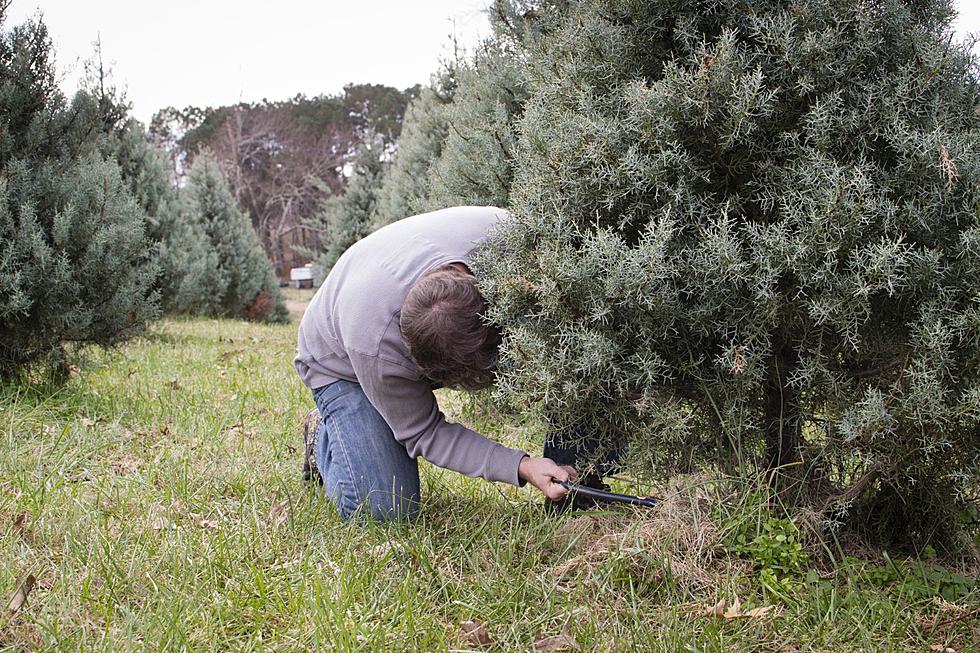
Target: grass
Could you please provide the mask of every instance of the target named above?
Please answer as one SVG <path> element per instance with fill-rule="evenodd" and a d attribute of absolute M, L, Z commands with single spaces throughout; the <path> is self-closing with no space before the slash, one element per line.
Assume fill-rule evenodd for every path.
<path fill-rule="evenodd" d="M 37 582 L 22 610 L 0 614 L 0 650 L 372 650 L 534 650 L 536 637 L 542 650 L 625 651 L 879 651 L 978 650 L 980 594 L 970 567 L 918 561 L 842 559 L 833 567 L 795 549 L 797 531 L 766 519 L 765 502 L 731 484 L 682 479 L 665 491 L 662 507 L 648 512 L 546 518 L 532 490 L 490 485 L 423 464 L 424 503 L 421 520 L 411 524 L 363 525 L 343 523 L 315 489 L 301 483 L 298 420 L 312 403 L 290 366 L 296 328 L 227 321 L 162 321 L 149 335 L 113 352 L 92 351 L 65 388 L 0 387 L 0 591 L 5 602 L 29 573 Z M 745 607 L 772 607 L 762 616 L 731 619 L 704 615 L 706 608 L 738 597 Z M 533 432 L 484 421 L 475 425 L 492 436 L 534 450 Z M 459 628 L 464 621 L 478 621 L 485 629 L 467 638 Z M 442 400 L 458 413 L 459 398 L 446 394 Z"/>

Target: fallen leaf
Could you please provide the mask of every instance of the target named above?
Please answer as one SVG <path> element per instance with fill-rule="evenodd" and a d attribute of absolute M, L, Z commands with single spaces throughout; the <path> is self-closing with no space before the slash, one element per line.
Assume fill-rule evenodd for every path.
<path fill-rule="evenodd" d="M 27 513 L 19 513 L 13 521 L 13 530 L 18 533 L 24 533 L 27 515 Z"/>
<path fill-rule="evenodd" d="M 540 653 L 553 653 L 570 650 L 581 651 L 581 647 L 569 631 L 569 623 L 570 619 L 567 619 L 563 625 L 560 634 L 543 638 L 540 634 L 535 637 L 534 644 L 534 650 Z"/>
<path fill-rule="evenodd" d="M 111 463 L 110 467 L 114 473 L 121 476 L 125 476 L 134 473 L 139 469 L 140 460 L 130 453 L 125 453 L 124 455 Z"/>
<path fill-rule="evenodd" d="M 56 582 L 56 576 L 50 576 L 44 577 L 36 582 L 36 587 L 49 591 L 55 586 Z"/>
<path fill-rule="evenodd" d="M 492 644 L 492 640 L 485 625 L 481 622 L 477 620 L 468 620 L 460 623 L 459 636 L 461 640 L 471 645 L 484 646 L 488 646 Z"/>
<path fill-rule="evenodd" d="M 27 599 L 34 587 L 37 578 L 32 574 L 28 574 L 20 584 L 15 592 L 8 605 L 8 610 L 10 614 L 14 614 L 21 610 L 26 605 Z"/>
<path fill-rule="evenodd" d="M 244 349 L 236 349 L 223 352 L 219 357 L 222 361 L 228 361 L 243 353 Z"/>
<path fill-rule="evenodd" d="M 765 616 L 771 613 L 775 607 L 771 606 L 763 606 L 747 610 L 743 610 L 740 600 L 737 596 L 730 606 L 724 598 L 714 605 L 705 609 L 704 616 L 715 617 L 721 617 L 727 620 L 742 618 L 757 618 Z"/>
<path fill-rule="evenodd" d="M 286 500 L 274 502 L 269 513 L 269 521 L 272 528 L 277 528 L 283 524 L 287 520 L 289 513 L 289 505 Z"/>
<path fill-rule="evenodd" d="M 736 596 L 735 600 L 728 608 L 723 615 L 726 620 L 734 619 L 742 616 L 741 605 L 739 598 Z"/>
<path fill-rule="evenodd" d="M 202 515 L 191 512 L 190 516 L 195 525 L 202 529 L 210 530 L 213 529 L 217 529 L 219 524 L 218 520 L 214 519 L 206 518 Z"/>
<path fill-rule="evenodd" d="M 391 544 L 388 542 L 384 542 L 371 548 L 370 551 L 371 556 L 375 558 L 379 558 L 384 556 L 391 552 L 392 548 Z"/>

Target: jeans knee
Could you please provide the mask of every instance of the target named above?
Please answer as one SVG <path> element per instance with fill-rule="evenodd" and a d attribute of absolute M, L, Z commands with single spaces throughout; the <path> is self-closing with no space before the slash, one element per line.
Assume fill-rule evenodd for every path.
<path fill-rule="evenodd" d="M 412 520 L 419 515 L 420 499 L 418 493 L 396 493 L 377 491 L 368 493 L 362 501 L 358 501 L 350 497 L 341 497 L 333 501 L 342 519 L 346 520 L 355 519 L 368 519 L 379 522 Z"/>

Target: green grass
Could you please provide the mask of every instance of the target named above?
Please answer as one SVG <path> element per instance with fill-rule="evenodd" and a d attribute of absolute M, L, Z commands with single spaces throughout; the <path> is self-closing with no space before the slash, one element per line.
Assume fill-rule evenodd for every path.
<path fill-rule="evenodd" d="M 362 525 L 343 523 L 316 489 L 301 483 L 298 422 L 312 402 L 290 366 L 296 326 L 265 326 L 232 321 L 185 320 L 161 322 L 149 335 L 111 353 L 92 351 L 66 387 L 0 387 L 0 593 L 4 606 L 22 578 L 31 573 L 38 581 L 23 610 L 0 615 L 0 649 L 109 650 L 533 650 L 535 636 L 558 635 L 564 623 L 582 651 L 882 651 L 975 650 L 980 644 L 979 620 L 967 616 L 980 605 L 980 592 L 968 567 L 911 561 L 845 559 L 834 568 L 785 544 L 796 531 L 765 521 L 764 504 L 726 484 L 684 479 L 665 491 L 664 507 L 644 513 L 547 518 L 532 490 L 490 485 L 423 464 L 424 505 L 421 519 L 412 524 Z M 728 620 L 703 615 L 706 607 L 739 597 L 745 606 L 775 606 L 763 617 Z M 533 431 L 483 421 L 475 426 L 514 445 L 535 448 Z M 468 641 L 458 633 L 461 621 L 485 623 L 490 644 Z M 458 397 L 443 395 L 448 408 L 458 413 Z"/>

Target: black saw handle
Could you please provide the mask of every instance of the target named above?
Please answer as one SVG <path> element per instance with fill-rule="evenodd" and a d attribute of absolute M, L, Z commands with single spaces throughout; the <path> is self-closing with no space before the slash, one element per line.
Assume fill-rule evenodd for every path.
<path fill-rule="evenodd" d="M 589 497 L 605 501 L 629 504 L 647 507 L 653 507 L 657 505 L 658 501 L 652 498 L 617 493 L 581 485 L 567 481 L 552 480 L 569 491 L 577 493 L 582 496 Z"/>

